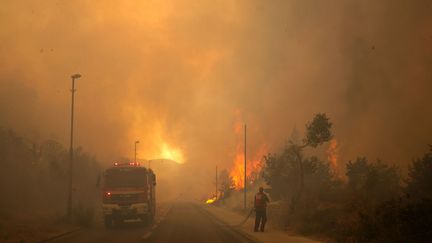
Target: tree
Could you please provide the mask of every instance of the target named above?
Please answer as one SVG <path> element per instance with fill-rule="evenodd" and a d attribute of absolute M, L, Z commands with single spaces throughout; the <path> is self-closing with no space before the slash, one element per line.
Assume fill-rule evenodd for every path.
<path fill-rule="evenodd" d="M 303 147 L 309 146 L 315 148 L 320 145 L 331 140 L 333 137 L 333 135 L 331 131 L 332 124 L 329 119 L 326 115 L 325 113 L 318 113 L 320 114 L 316 114 L 314 118 L 311 122 L 306 125 L 306 138 L 302 141 L 304 141 L 304 143 Z"/>
<path fill-rule="evenodd" d="M 366 201 L 373 203 L 378 203 L 398 197 L 400 192 L 400 178 L 397 167 L 384 164 L 383 162 L 379 160 L 374 163 L 369 163 L 365 157 L 359 157 L 353 162 L 349 161 L 346 167 L 346 173 L 348 180 L 348 188 L 352 195 L 353 195 L 358 199 L 362 198 Z"/>
<path fill-rule="evenodd" d="M 271 185 L 274 191 L 276 198 L 280 197 L 283 198 L 287 195 L 281 191 L 284 189 L 278 187 L 281 185 L 287 186 L 286 181 L 292 181 L 288 190 L 292 190 L 296 192 L 292 194 L 292 210 L 293 212 L 304 191 L 305 175 L 305 161 L 303 153 L 303 150 L 307 147 L 315 148 L 324 143 L 332 139 L 333 135 L 331 131 L 332 124 L 324 112 L 315 115 L 312 121 L 306 124 L 306 130 L 305 137 L 299 145 L 297 141 L 290 140 L 287 147 L 286 147 L 281 155 L 271 154 L 265 157 L 266 166 L 263 178 Z M 290 188 L 294 185 L 294 189 Z"/>
<path fill-rule="evenodd" d="M 331 130 L 332 124 L 327 117 L 325 113 L 316 114 L 312 121 L 306 125 L 306 136 L 303 140 L 303 145 L 299 145 L 293 144 L 293 146 L 298 147 L 295 149 L 300 170 L 300 185 L 298 194 L 298 198 L 300 198 L 304 188 L 304 172 L 302 159 L 301 154 L 303 148 L 310 147 L 315 148 L 320 145 L 331 140 L 333 137 Z"/>
<path fill-rule="evenodd" d="M 50 140 L 43 141 L 40 147 L 40 157 L 41 163 L 46 164 L 49 170 L 50 177 L 57 183 L 67 183 L 67 177 L 66 175 L 68 167 L 67 166 L 68 155 L 67 151 L 62 144 L 54 140 Z"/>
<path fill-rule="evenodd" d="M 432 199 L 432 146 L 431 151 L 425 154 L 421 159 L 419 158 L 414 160 L 409 168 L 408 175 L 408 179 L 407 183 L 406 192 L 410 197 L 417 199 Z"/>
<path fill-rule="evenodd" d="M 266 164 L 265 168 L 263 172 L 263 178 L 272 188 L 270 195 L 272 199 L 277 200 L 282 199 L 287 200 L 294 195 L 298 187 L 299 175 L 298 170 L 297 156 L 298 156 L 294 150 L 298 148 L 294 146 L 288 146 L 284 148 L 281 154 L 269 154 L 266 156 L 264 158 Z"/>
<path fill-rule="evenodd" d="M 220 198 L 222 199 L 225 198 L 229 197 L 231 192 L 233 189 L 233 181 L 229 174 L 229 172 L 225 169 L 221 171 L 219 175 L 219 181 L 220 183 L 219 190 L 221 193 L 222 194 Z"/>
<path fill-rule="evenodd" d="M 4 213 L 12 213 L 16 210 L 22 213 L 22 210 L 27 210 L 31 213 L 34 209 L 44 209 L 46 208 L 63 210 L 63 204 L 58 202 L 65 201 L 64 194 L 67 181 L 64 175 L 67 170 L 66 164 L 68 152 L 61 144 L 53 140 L 44 141 L 40 144 L 33 143 L 24 137 L 21 137 L 12 131 L 0 127 L 0 165 L 2 169 L 0 173 L 0 195 L 9 195 L 0 199 L 0 216 Z M 75 153 L 75 164 L 74 185 L 80 189 L 76 191 L 76 202 L 90 203 L 98 198 L 98 193 L 97 189 L 93 187 L 96 176 L 100 170 L 100 166 L 97 160 L 89 154 L 81 150 L 77 149 Z"/>
<path fill-rule="evenodd" d="M 396 167 L 384 165 L 381 161 L 372 164 L 367 162 L 366 158 L 359 158 L 354 162 L 347 163 L 348 190 L 355 196 L 351 201 L 357 203 L 358 208 L 353 208 L 350 202 L 350 210 L 357 213 L 356 219 L 348 231 L 350 234 L 345 236 L 345 239 L 350 239 L 356 242 L 429 242 L 432 236 L 432 209 L 431 186 L 432 180 L 429 178 L 432 172 L 432 159 L 431 152 L 425 154 L 422 158 L 413 160 L 408 172 L 408 180 L 405 188 L 406 196 L 399 195 L 400 189 L 400 180 Z"/>

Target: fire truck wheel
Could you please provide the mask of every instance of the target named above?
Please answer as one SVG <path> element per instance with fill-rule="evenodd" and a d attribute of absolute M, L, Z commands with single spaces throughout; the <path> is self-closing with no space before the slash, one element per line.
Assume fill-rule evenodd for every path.
<path fill-rule="evenodd" d="M 145 226 L 149 225 L 153 223 L 153 217 L 150 215 L 146 215 L 141 217 L 142 225 Z"/>
<path fill-rule="evenodd" d="M 140 218 L 142 222 L 142 226 L 147 226 L 149 224 L 148 219 L 148 217 L 147 216 L 143 216 Z"/>
<path fill-rule="evenodd" d="M 113 228 L 113 221 L 111 217 L 109 216 L 105 216 L 104 219 L 104 224 L 107 229 L 109 229 Z"/>

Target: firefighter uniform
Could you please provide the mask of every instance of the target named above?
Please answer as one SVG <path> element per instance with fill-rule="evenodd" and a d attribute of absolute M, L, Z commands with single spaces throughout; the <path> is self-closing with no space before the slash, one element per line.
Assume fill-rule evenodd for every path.
<path fill-rule="evenodd" d="M 267 220 L 266 211 L 267 204 L 269 200 L 266 194 L 264 193 L 262 188 L 260 188 L 259 192 L 255 195 L 254 202 L 254 206 L 256 214 L 255 224 L 254 231 L 257 232 L 259 228 L 261 232 L 264 232 L 265 225 Z"/>

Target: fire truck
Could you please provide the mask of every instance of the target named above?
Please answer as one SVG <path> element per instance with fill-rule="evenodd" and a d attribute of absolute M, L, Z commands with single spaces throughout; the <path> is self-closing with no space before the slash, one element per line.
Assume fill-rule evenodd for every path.
<path fill-rule="evenodd" d="M 102 190 L 103 195 L 102 202 L 102 207 L 105 226 L 111 228 L 122 223 L 126 220 L 141 220 L 145 224 L 151 223 L 154 220 L 156 204 L 155 196 L 156 176 L 152 170 L 140 166 L 139 163 L 115 163 L 113 167 L 106 169 L 103 175 L 102 180 L 103 185 Z"/>

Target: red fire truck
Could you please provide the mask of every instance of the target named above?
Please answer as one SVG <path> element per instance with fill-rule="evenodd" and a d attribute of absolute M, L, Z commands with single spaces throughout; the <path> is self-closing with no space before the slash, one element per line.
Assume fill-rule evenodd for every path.
<path fill-rule="evenodd" d="M 110 228 L 121 223 L 125 220 L 134 219 L 139 219 L 145 224 L 150 223 L 154 219 L 156 203 L 155 196 L 156 176 L 151 169 L 148 169 L 139 165 L 139 163 L 115 163 L 113 167 L 107 169 L 103 175 L 103 201 L 102 205 L 105 227 Z"/>

